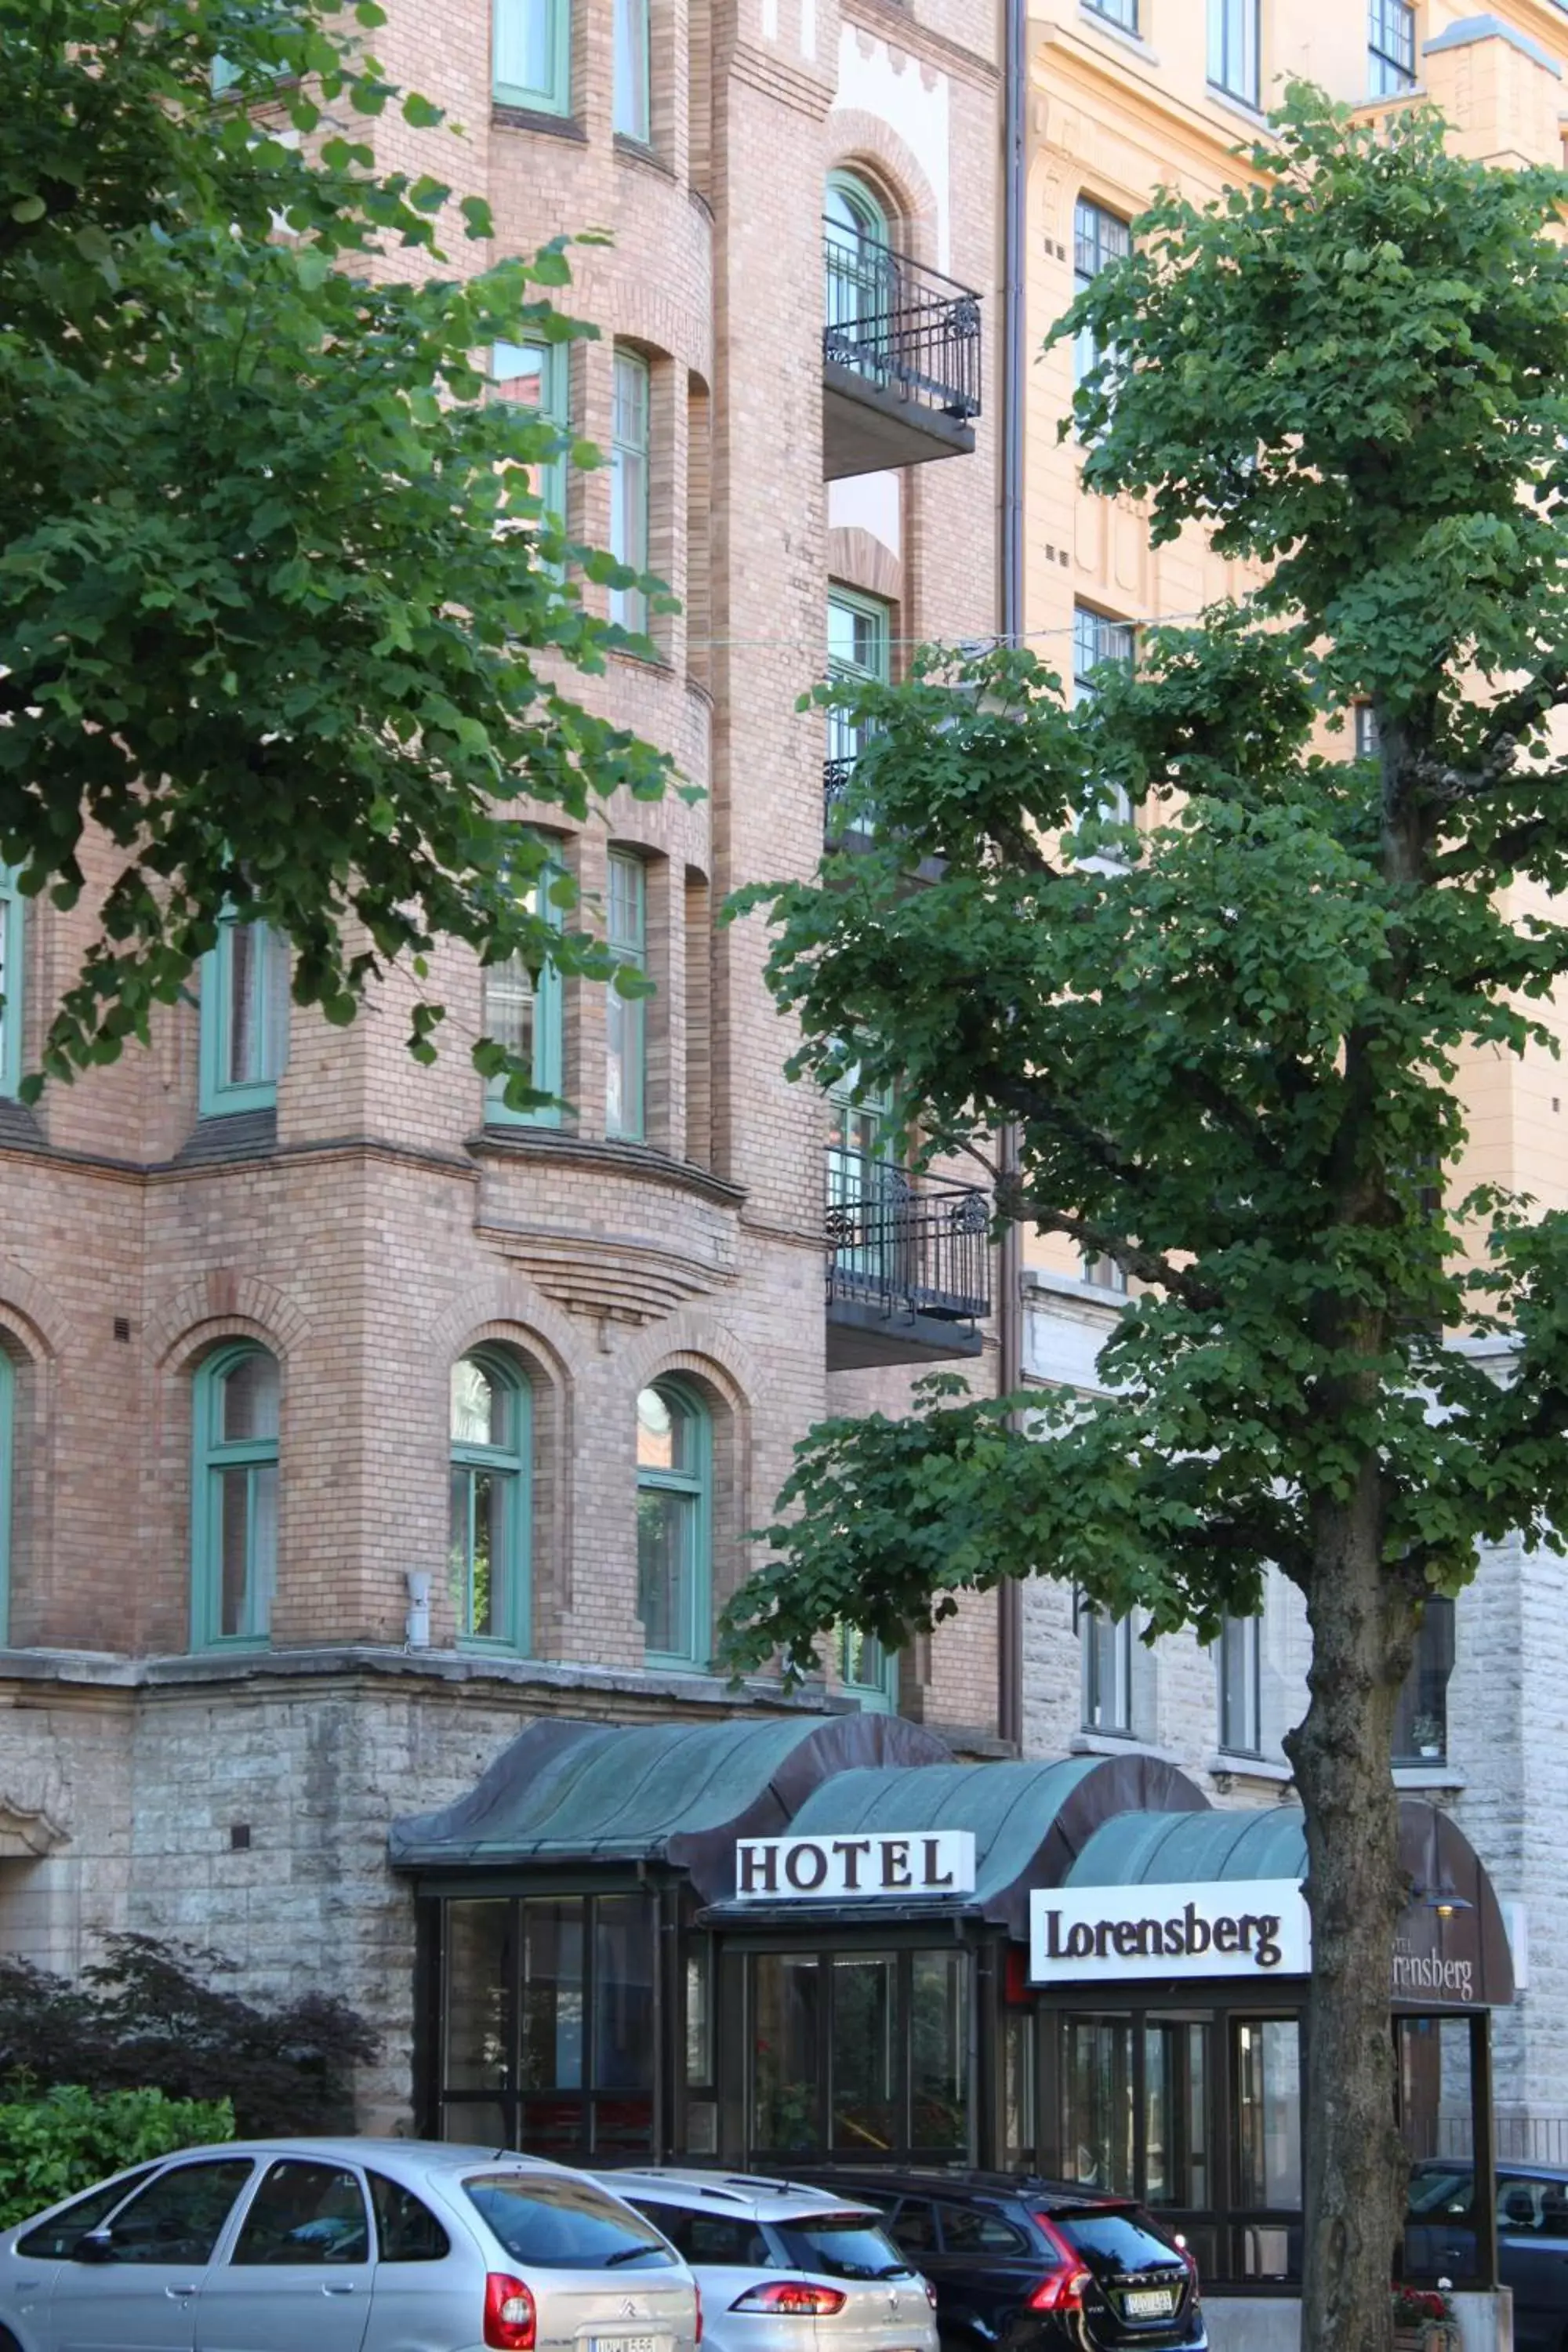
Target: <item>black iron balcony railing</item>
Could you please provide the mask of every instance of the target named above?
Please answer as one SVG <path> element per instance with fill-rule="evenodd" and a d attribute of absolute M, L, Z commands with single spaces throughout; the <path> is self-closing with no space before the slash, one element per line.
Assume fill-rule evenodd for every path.
<path fill-rule="evenodd" d="M 873 828 L 868 811 L 860 810 L 851 818 L 845 810 L 844 802 L 857 764 L 852 758 L 829 758 L 824 763 L 824 844 L 831 846 L 847 838 L 868 835 Z"/>
<path fill-rule="evenodd" d="M 980 415 L 982 377 L 980 296 L 938 272 L 868 239 L 852 240 L 837 224 L 827 222 L 825 244 L 826 287 L 825 362 L 845 368 L 910 402 L 966 423 Z"/>
<path fill-rule="evenodd" d="M 973 1321 L 990 1314 L 989 1209 L 981 1190 L 928 1182 L 862 1153 L 830 1147 L 827 1156 L 826 1297 L 829 1307 L 837 1300 L 876 1306 L 889 1315 L 901 1312 L 952 1321 Z"/>

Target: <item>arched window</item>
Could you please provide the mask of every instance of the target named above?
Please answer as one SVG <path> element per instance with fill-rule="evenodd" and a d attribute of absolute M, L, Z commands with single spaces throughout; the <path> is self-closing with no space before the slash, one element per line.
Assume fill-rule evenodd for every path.
<path fill-rule="evenodd" d="M 16 1419 L 16 1380 L 11 1360 L 4 1347 L 0 1347 L 0 1642 L 9 1639 L 10 1537 L 14 1477 L 13 1470 Z"/>
<path fill-rule="evenodd" d="M 222 1349 L 197 1369 L 194 1387 L 193 1562 L 193 1645 L 199 1649 L 231 1643 L 263 1644 L 269 1639 L 277 1560 L 279 1402 L 279 1368 L 276 1359 L 255 1343 L 244 1342 Z"/>
<path fill-rule="evenodd" d="M 450 1387 L 449 1576 L 458 1641 L 526 1653 L 530 1638 L 531 1397 L 526 1379 L 503 1350 L 480 1348 L 461 1359 L 452 1368 Z"/>
<path fill-rule="evenodd" d="M 879 379 L 890 360 L 897 310 L 897 264 L 890 248 L 889 218 L 883 206 L 865 182 L 850 173 L 836 172 L 829 175 L 825 202 L 826 355 L 830 361 Z"/>
<path fill-rule="evenodd" d="M 679 1381 L 661 1381 L 642 1391 L 637 1399 L 637 1614 L 643 1625 L 647 1663 L 706 1668 L 711 1661 L 710 1553 L 711 1434 L 708 1412 L 693 1391 Z"/>

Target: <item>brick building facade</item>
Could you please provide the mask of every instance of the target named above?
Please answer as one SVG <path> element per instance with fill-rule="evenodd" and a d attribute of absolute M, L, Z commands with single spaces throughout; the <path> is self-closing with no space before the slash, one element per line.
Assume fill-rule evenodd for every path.
<path fill-rule="evenodd" d="M 616 656 L 584 694 L 674 757 L 705 798 L 612 806 L 581 829 L 540 812 L 589 908 L 619 912 L 657 984 L 642 1035 L 599 988 L 540 989 L 522 1009 L 572 1109 L 552 1125 L 506 1118 L 468 1065 L 465 1045 L 493 1021 L 477 965 L 453 951 L 436 975 L 452 1045 L 428 1074 L 406 1059 L 402 981 L 345 1034 L 277 1003 L 256 941 L 231 936 L 150 1049 L 24 1110 L 14 1093 L 89 921 L 1 896 L 9 1056 L 0 1052 L 0 1486 L 10 1606 L 0 1664 L 0 1940 L 68 1969 L 113 1927 L 191 1936 L 230 1951 L 257 1991 L 310 1982 L 355 2000 L 385 2036 L 363 2119 L 407 2117 L 412 1906 L 384 1862 L 388 1822 L 455 1799 L 526 1723 L 551 1713 L 616 1718 L 897 1705 L 973 1755 L 994 1748 L 998 1675 L 990 1601 L 887 1666 L 844 1649 L 799 1700 L 763 1682 L 737 1696 L 710 1667 L 712 1623 L 807 1427 L 830 1409 L 898 1403 L 921 1363 L 956 1355 L 994 1385 L 989 1328 L 892 1280 L 855 1214 L 868 1175 L 907 1202 L 894 1146 L 784 1076 L 791 1039 L 763 986 L 763 928 L 715 919 L 737 885 L 811 873 L 824 842 L 824 724 L 795 705 L 828 666 L 829 617 L 888 665 L 910 638 L 983 636 L 997 625 L 997 459 L 994 415 L 901 380 L 853 299 L 840 300 L 838 363 L 824 371 L 824 215 L 832 173 L 854 261 L 883 297 L 931 305 L 988 364 L 997 227 L 999 67 L 990 20 L 952 0 L 395 0 L 378 48 L 394 78 L 435 98 L 466 128 L 461 145 L 387 121 L 378 160 L 437 170 L 491 204 L 498 255 L 589 226 L 614 237 L 578 255 L 568 305 L 600 328 L 543 395 L 616 460 L 565 489 L 571 530 L 600 546 L 637 536 L 682 610 L 653 620 L 657 660 Z M 825 1154 L 834 1136 L 843 1283 L 824 1308 Z M 639 1579 L 639 1502 L 676 1595 L 662 1613 Z M 496 359 L 497 382 L 536 367 L 523 346 Z"/>

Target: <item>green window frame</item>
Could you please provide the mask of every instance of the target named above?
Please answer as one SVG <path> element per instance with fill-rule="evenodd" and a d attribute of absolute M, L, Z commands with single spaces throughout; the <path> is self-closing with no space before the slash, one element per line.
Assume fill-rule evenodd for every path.
<path fill-rule="evenodd" d="M 1259 103 L 1259 0 L 1209 0 L 1207 80 L 1213 88 L 1256 109 Z"/>
<path fill-rule="evenodd" d="M 614 67 L 613 131 L 645 146 L 651 144 L 650 43 L 649 0 L 614 0 Z"/>
<path fill-rule="evenodd" d="M 26 920 L 25 901 L 15 870 L 0 866 L 0 1098 L 14 1098 L 18 1092 L 22 1073 L 22 1034 Z"/>
<path fill-rule="evenodd" d="M 499 103 L 563 116 L 570 114 L 572 96 L 572 0 L 493 0 L 492 45 L 492 97 Z"/>
<path fill-rule="evenodd" d="M 610 553 L 619 562 L 644 574 L 647 569 L 649 547 L 649 464 L 650 374 L 647 363 L 634 352 L 619 349 L 614 353 Z M 649 600 L 644 588 L 634 586 L 610 590 L 609 619 L 635 635 L 647 635 Z"/>
<path fill-rule="evenodd" d="M 201 966 L 198 1110 L 202 1117 L 220 1116 L 276 1107 L 278 1082 L 287 1066 L 289 1048 L 289 954 L 286 940 L 266 924 L 226 915 L 221 920 L 217 945 L 203 958 Z"/>
<path fill-rule="evenodd" d="M 482 969 L 482 1024 L 484 1034 L 504 1045 L 519 1059 L 530 1064 L 533 1086 L 558 1097 L 563 1085 L 564 1023 L 563 988 L 559 968 L 547 962 L 535 976 L 520 955 Z M 505 1076 L 486 1081 L 485 1124 L 494 1126 L 559 1127 L 563 1113 L 559 1100 L 532 1109 L 514 1109 L 505 1101 Z M 552 892 L 565 869 L 552 862 L 533 884 L 534 910 L 558 930 L 564 917 Z"/>
<path fill-rule="evenodd" d="M 622 994 L 614 979 L 605 990 L 605 1135 L 625 1139 L 642 1140 L 646 1131 L 647 1056 L 646 998 Z M 607 863 L 606 942 L 621 964 L 644 974 L 647 964 L 646 869 L 641 858 L 626 850 L 610 850 Z"/>
<path fill-rule="evenodd" d="M 531 1386 L 520 1365 L 504 1349 L 480 1347 L 455 1362 L 450 1376 L 448 1507 L 448 1578 L 460 1649 L 526 1654 L 531 1636 L 532 1397 Z"/>
<path fill-rule="evenodd" d="M 246 1341 L 221 1349 L 198 1367 L 194 1377 L 192 1512 L 193 1559 L 192 1643 L 195 1650 L 263 1648 L 268 1644 L 278 1554 L 280 1370 L 277 1358 L 255 1342 Z"/>
<path fill-rule="evenodd" d="M 11 1529 L 15 1477 L 16 1386 L 15 1368 L 7 1348 L 0 1344 L 0 1643 L 9 1642 Z"/>
<path fill-rule="evenodd" d="M 828 677 L 831 684 L 891 683 L 892 611 L 885 601 L 836 585 L 829 590 L 827 604 Z M 840 710 L 828 712 L 828 738 L 826 757 L 829 763 L 854 763 L 871 731 Z"/>
<path fill-rule="evenodd" d="M 494 396 L 537 411 L 541 417 L 568 435 L 570 431 L 570 356 L 567 345 L 525 337 L 518 342 L 499 341 L 492 346 L 490 372 Z M 534 467 L 535 488 L 545 514 L 559 529 L 565 529 L 567 500 L 567 453 L 563 447 Z"/>
<path fill-rule="evenodd" d="M 637 1400 L 637 1614 L 645 1631 L 645 1661 L 648 1665 L 708 1669 L 711 1656 L 711 1422 L 704 1402 L 686 1382 L 666 1378 L 642 1390 Z"/>
<path fill-rule="evenodd" d="M 887 1648 L 877 1636 L 841 1622 L 836 1630 L 835 1643 L 839 1677 L 847 1695 L 857 1697 L 863 1712 L 897 1712 L 899 1694 L 900 1653 Z"/>

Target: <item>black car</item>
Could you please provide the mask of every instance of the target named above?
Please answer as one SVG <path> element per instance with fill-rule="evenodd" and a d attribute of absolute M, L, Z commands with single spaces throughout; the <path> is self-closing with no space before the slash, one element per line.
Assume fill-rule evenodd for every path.
<path fill-rule="evenodd" d="M 1500 2161 L 1496 2172 L 1497 2239 L 1500 2284 L 1512 2289 L 1515 2352 L 1568 2352 L 1568 2167 Z M 1412 2168 L 1405 2240 L 1405 2274 L 1413 2284 L 1432 2284 L 1442 2275 L 1459 2283 L 1473 2273 L 1476 2249 L 1473 2168 L 1468 2159 L 1427 2158 Z"/>
<path fill-rule="evenodd" d="M 839 2171 L 815 2178 L 883 2210 L 889 2235 L 934 2289 L 943 2352 L 1208 2352 L 1194 2263 L 1138 2205 L 1059 2183 L 979 2171 Z"/>

